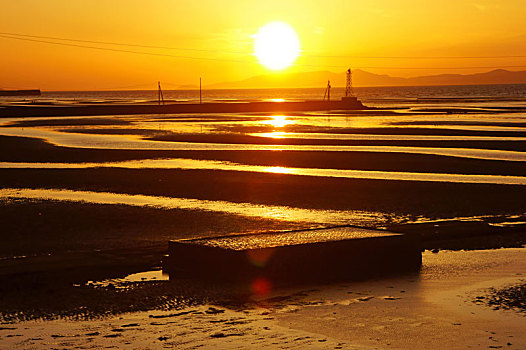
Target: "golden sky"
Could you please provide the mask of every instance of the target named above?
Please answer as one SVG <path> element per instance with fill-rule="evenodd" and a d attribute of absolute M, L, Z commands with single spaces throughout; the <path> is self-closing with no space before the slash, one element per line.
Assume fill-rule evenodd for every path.
<path fill-rule="evenodd" d="M 347 67 L 360 68 L 374 73 L 398 76 L 412 76 L 428 74 L 485 72 L 494 67 L 507 67 L 511 70 L 526 70 L 526 57 L 488 58 L 424 58 L 420 57 L 483 56 L 509 56 L 526 55 L 526 1 L 522 0 L 371 0 L 365 1 L 343 0 L 223 0 L 219 1 L 173 0 L 138 1 L 134 0 L 0 0 L 0 32 L 69 39 L 120 43 L 161 47 L 165 48 L 132 47 L 25 37 L 36 41 L 25 41 L 0 37 L 0 88 L 40 88 L 44 90 L 62 90 L 119 89 L 129 87 L 147 88 L 148 83 L 154 90 L 157 79 L 165 83 L 166 88 L 175 88 L 181 85 L 198 85 L 200 74 L 205 84 L 239 80 L 272 72 L 259 64 L 253 54 L 253 36 L 260 27 L 271 21 L 282 21 L 291 25 L 298 33 L 302 54 L 286 72 L 323 71 L 343 72 Z M 49 44 L 42 41 L 98 47 L 97 49 Z M 134 51 L 149 54 L 101 50 L 100 48 Z M 476 67 L 469 69 L 430 69 L 430 68 Z"/>

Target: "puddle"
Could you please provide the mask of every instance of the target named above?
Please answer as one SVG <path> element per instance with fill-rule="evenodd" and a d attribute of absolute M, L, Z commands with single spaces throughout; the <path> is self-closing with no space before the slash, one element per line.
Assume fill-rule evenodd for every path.
<path fill-rule="evenodd" d="M 104 280 L 100 281 L 89 281 L 84 285 L 95 287 L 107 287 L 112 284 L 115 288 L 126 288 L 128 284 L 133 283 L 142 282 L 169 281 L 169 274 L 164 274 L 162 270 L 151 270 L 153 271 L 148 271 L 131 274 L 123 278 L 111 279 Z"/>
<path fill-rule="evenodd" d="M 517 226 L 526 225 L 526 222 L 524 221 L 516 221 L 514 222 L 505 222 L 493 223 L 489 223 L 490 226 L 503 227 L 513 227 Z"/>

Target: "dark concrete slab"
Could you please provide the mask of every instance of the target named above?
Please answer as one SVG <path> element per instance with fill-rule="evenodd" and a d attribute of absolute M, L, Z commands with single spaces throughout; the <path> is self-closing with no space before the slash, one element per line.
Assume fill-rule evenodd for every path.
<path fill-rule="evenodd" d="M 333 228 L 275 233 L 226 236 L 203 239 L 177 240 L 169 242 L 169 255 L 162 268 L 175 278 L 184 277 L 221 280 L 251 280 L 262 277 L 277 282 L 293 283 L 304 281 L 323 281 L 364 279 L 375 276 L 419 270 L 421 263 L 421 247 L 417 240 L 401 234 L 346 226 Z"/>

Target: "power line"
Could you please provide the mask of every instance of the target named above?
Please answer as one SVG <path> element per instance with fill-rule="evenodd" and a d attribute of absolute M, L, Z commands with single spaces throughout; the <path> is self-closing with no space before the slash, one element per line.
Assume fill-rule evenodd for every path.
<path fill-rule="evenodd" d="M 104 47 L 88 45 L 69 43 L 55 42 L 47 40 L 35 39 L 0 34 L 0 38 L 12 39 L 17 40 L 50 44 L 55 45 L 72 47 L 93 49 L 97 50 L 135 54 L 173 58 L 227 62 L 241 63 L 248 64 L 246 63 L 254 64 L 259 62 L 254 60 L 226 59 L 219 58 L 201 57 L 157 53 L 141 51 L 129 50 Z M 387 69 L 410 70 L 455 70 L 478 69 L 511 68 L 526 68 L 526 65 L 487 66 L 450 67 L 409 67 L 405 66 L 399 67 L 375 66 L 363 66 L 351 65 L 356 69 Z M 349 65 L 325 65 L 293 64 L 294 66 L 301 67 L 326 68 L 348 68 Z"/>
<path fill-rule="evenodd" d="M 521 58 L 526 58 L 526 55 L 506 55 L 484 56 L 372 56 L 350 55 L 325 55 L 307 54 L 303 56 L 322 58 L 338 58 L 367 59 L 429 59 L 498 59 Z"/>
<path fill-rule="evenodd" d="M 42 39 L 58 40 L 63 41 L 78 42 L 95 44 L 99 44 L 121 46 L 132 47 L 149 48 L 158 49 L 179 50 L 184 51 L 207 52 L 211 52 L 216 53 L 220 51 L 217 50 L 188 48 L 148 45 L 138 44 L 122 43 L 116 42 L 100 41 L 86 40 L 56 37 L 50 36 L 41 36 L 22 34 L 6 32 L 0 32 L 0 35 L 6 35 L 16 37 L 24 37 Z M 247 55 L 247 52 L 231 51 L 221 50 L 220 52 L 236 54 Z"/>
<path fill-rule="evenodd" d="M 68 43 L 54 42 L 45 40 L 25 38 L 11 36 L 5 35 L 0 34 L 0 37 L 5 38 L 26 41 L 50 44 L 64 46 L 84 48 L 107 51 L 108 51 L 137 54 L 165 57 L 178 58 L 200 60 L 221 61 L 241 63 L 256 63 L 256 61 L 251 62 L 246 60 L 224 59 L 219 58 L 199 57 L 180 55 L 176 55 L 157 53 L 121 49 L 102 47 L 87 45 Z"/>
<path fill-rule="evenodd" d="M 18 37 L 24 37 L 42 39 L 47 39 L 64 41 L 88 43 L 132 47 L 175 50 L 186 51 L 218 53 L 216 52 L 244 55 L 250 55 L 245 52 L 226 50 L 217 50 L 205 49 L 187 48 L 167 46 L 162 46 L 138 44 L 134 44 L 117 42 L 86 40 L 51 36 L 41 36 L 7 32 L 0 32 L 0 35 L 4 35 Z M 313 51 L 302 51 L 302 56 L 322 58 L 341 58 L 364 59 L 497 59 L 520 58 L 526 58 L 526 55 L 497 55 L 475 56 L 380 56 L 358 55 L 329 55 L 309 54 Z"/>

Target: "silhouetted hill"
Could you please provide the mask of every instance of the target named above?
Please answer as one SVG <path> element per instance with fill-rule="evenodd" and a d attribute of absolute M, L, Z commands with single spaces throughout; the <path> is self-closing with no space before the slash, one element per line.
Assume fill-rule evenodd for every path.
<path fill-rule="evenodd" d="M 465 85 L 488 84 L 507 84 L 526 83 L 526 71 L 509 71 L 502 69 L 498 69 L 483 73 L 466 75 L 456 74 L 443 74 L 439 75 L 416 77 L 407 80 L 414 82 L 414 85 Z"/>
<path fill-rule="evenodd" d="M 526 83 L 526 71 L 510 71 L 502 69 L 493 70 L 485 73 L 469 74 L 444 74 L 414 77 L 410 78 L 393 77 L 388 75 L 381 75 L 372 73 L 358 69 L 353 70 L 353 86 L 414 86 L 437 85 L 467 85 L 490 84 L 517 84 Z M 275 88 L 296 87 L 300 88 L 309 87 L 324 87 L 329 79 L 333 87 L 345 85 L 345 72 L 337 73 L 326 71 L 317 71 L 315 72 L 287 73 L 283 74 L 272 74 L 256 76 L 240 81 L 219 83 L 207 86 L 207 88 Z"/>

